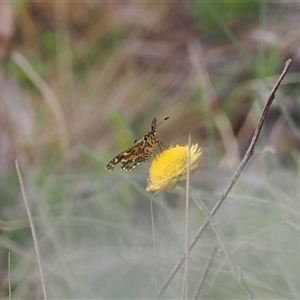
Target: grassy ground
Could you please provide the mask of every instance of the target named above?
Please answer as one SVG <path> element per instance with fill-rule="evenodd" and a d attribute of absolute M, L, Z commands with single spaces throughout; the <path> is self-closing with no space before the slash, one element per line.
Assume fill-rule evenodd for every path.
<path fill-rule="evenodd" d="M 18 159 L 36 231 L 48 299 L 145 299 L 154 298 L 185 250 L 185 194 L 181 188 L 155 195 L 145 192 L 149 163 L 142 164 L 129 173 L 116 169 L 110 173 L 103 168 L 109 160 L 149 130 L 151 120 L 155 117 L 160 121 L 170 116 L 157 130 L 159 138 L 167 145 L 186 144 L 190 132 L 193 143 L 198 143 L 203 149 L 202 164 L 190 180 L 193 193 L 200 191 L 201 200 L 211 209 L 229 182 L 248 146 L 263 106 L 287 59 L 292 57 L 293 65 L 279 89 L 251 160 L 214 218 L 222 243 L 209 225 L 189 256 L 188 297 L 193 299 L 211 257 L 211 263 L 198 297 L 205 299 L 244 299 L 248 296 L 237 276 L 241 274 L 247 287 L 255 299 L 296 299 L 299 294 L 299 167 L 299 49 L 298 18 L 300 8 L 297 3 L 259 1 L 255 2 L 210 1 L 180 2 L 161 1 L 153 2 L 39 2 L 12 3 L 12 12 L 6 24 L 9 34 L 4 36 L 0 26 L 0 60 L 0 145 L 0 297 L 16 299 L 43 299 L 42 287 L 34 244 L 14 163 Z M 185 267 L 181 267 L 162 296 L 167 299 L 181 298 Z M 205 220 L 204 213 L 191 201 L 189 225 L 190 241 Z M 151 201 L 153 201 L 154 237 L 151 216 Z M 231 254 L 231 261 L 221 247 L 225 247 Z M 0 21 L 4 8 L 0 4 Z"/>

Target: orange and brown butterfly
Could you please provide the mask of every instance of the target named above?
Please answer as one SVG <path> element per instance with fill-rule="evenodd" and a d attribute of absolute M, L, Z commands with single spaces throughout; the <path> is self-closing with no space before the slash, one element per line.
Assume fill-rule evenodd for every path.
<path fill-rule="evenodd" d="M 157 125 L 157 121 L 155 117 L 151 124 L 150 131 L 146 133 L 139 139 L 134 141 L 135 145 L 127 149 L 119 154 L 111 160 L 108 163 L 105 168 L 111 172 L 117 164 L 120 163 L 122 164 L 122 169 L 126 171 L 131 171 L 131 169 L 136 167 L 139 164 L 148 161 L 151 157 L 155 150 L 158 145 L 163 145 L 163 143 L 157 138 L 156 133 L 157 128 L 161 123 Z M 170 119 L 168 117 L 163 120 Z"/>

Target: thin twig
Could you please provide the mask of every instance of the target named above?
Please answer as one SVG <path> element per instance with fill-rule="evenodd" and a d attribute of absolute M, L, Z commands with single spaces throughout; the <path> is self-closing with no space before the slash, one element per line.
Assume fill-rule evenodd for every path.
<path fill-rule="evenodd" d="M 289 69 L 292 63 L 290 58 L 286 63 L 284 69 L 269 95 L 266 103 L 263 109 L 259 120 L 256 128 L 254 132 L 252 140 L 246 153 L 245 154 L 243 159 L 237 169 L 230 182 L 223 193 L 222 193 L 217 202 L 209 214 L 213 215 L 217 212 L 219 208 L 236 182 L 243 170 L 245 166 L 252 156 L 253 155 L 255 146 L 260 132 L 263 124 L 267 115 L 269 109 L 275 97 L 276 92 Z M 176 265 L 170 274 L 168 278 L 162 286 L 158 293 L 157 298 L 159 298 L 168 286 L 186 258 L 186 252 L 180 258 Z M 191 243 L 190 242 L 189 252 L 191 251 L 209 223 L 209 219 L 206 219 L 195 235 Z"/>
<path fill-rule="evenodd" d="M 204 269 L 204 272 L 202 276 L 198 287 L 194 297 L 195 300 L 199 297 L 200 292 L 203 286 L 205 280 L 208 274 L 208 273 L 213 261 L 218 249 L 219 248 L 215 246 L 213 250 L 211 255 L 207 261 L 206 265 Z"/>
<path fill-rule="evenodd" d="M 29 221 L 32 234 L 36 253 L 37 257 L 37 260 L 40 274 L 42 287 L 44 299 L 45 300 L 47 299 L 45 284 L 42 267 L 41 259 L 37 241 L 37 237 L 35 229 L 33 222 L 33 220 L 30 209 L 27 199 L 24 186 L 22 177 L 17 160 L 15 160 L 15 164 L 17 172 L 24 201 Z"/>

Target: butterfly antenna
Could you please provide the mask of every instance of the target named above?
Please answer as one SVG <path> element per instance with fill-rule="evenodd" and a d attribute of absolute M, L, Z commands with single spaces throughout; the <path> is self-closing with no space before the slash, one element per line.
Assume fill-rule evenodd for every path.
<path fill-rule="evenodd" d="M 165 121 L 171 117 L 167 117 L 163 119 L 164 120 L 160 122 L 156 127 L 157 128 L 159 126 Z"/>

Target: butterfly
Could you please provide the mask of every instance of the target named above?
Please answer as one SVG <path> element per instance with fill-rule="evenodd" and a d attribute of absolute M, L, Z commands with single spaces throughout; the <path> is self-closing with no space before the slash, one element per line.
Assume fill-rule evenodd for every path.
<path fill-rule="evenodd" d="M 134 141 L 135 145 L 127 149 L 119 154 L 111 160 L 108 163 L 105 168 L 111 172 L 117 164 L 120 163 L 122 164 L 122 169 L 126 171 L 131 171 L 131 169 L 136 167 L 139 164 L 148 161 L 151 157 L 157 146 L 158 145 L 164 145 L 157 137 L 156 132 L 157 127 L 163 122 L 157 125 L 157 120 L 158 119 L 154 118 L 151 124 L 150 131 L 146 133 L 140 138 Z M 170 119 L 168 117 L 163 120 Z"/>

